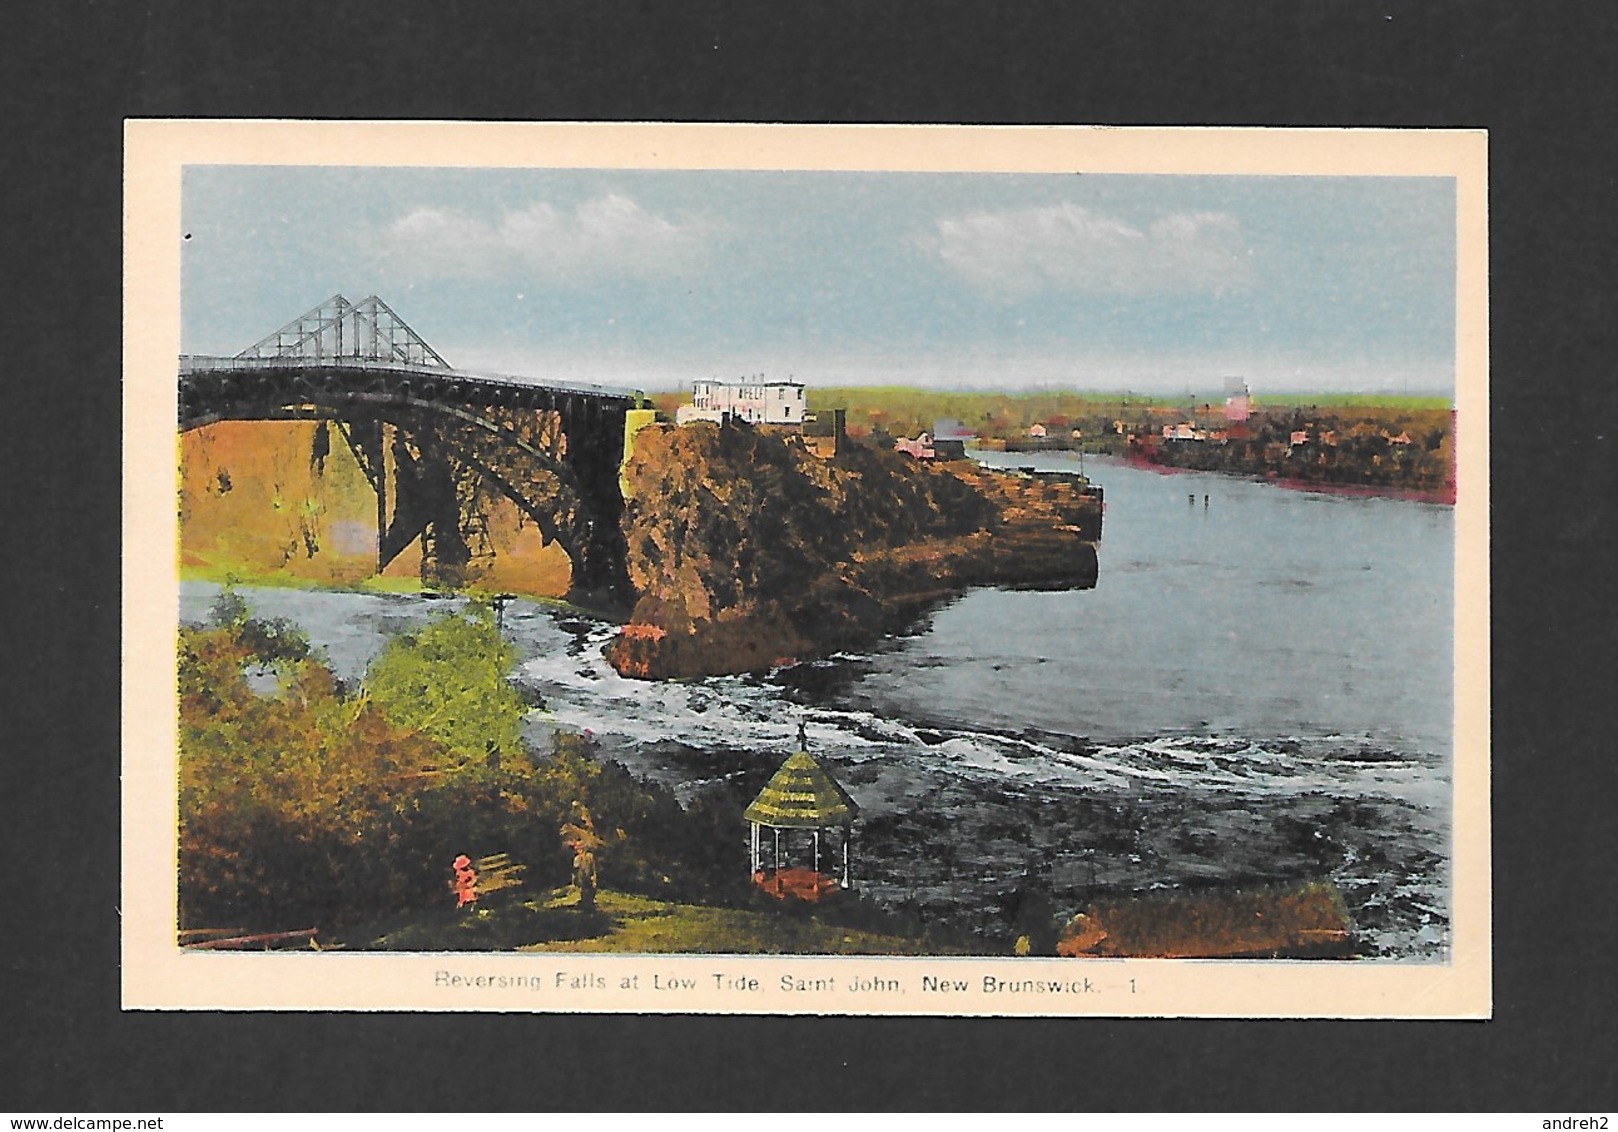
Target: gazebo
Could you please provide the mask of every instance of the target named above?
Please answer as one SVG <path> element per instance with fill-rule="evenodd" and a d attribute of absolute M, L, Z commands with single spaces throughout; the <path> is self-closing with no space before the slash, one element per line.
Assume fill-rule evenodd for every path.
<path fill-rule="evenodd" d="M 794 898 L 813 901 L 830 892 L 850 887 L 850 850 L 852 826 L 859 808 L 849 795 L 805 749 L 804 728 L 799 726 L 799 750 L 786 760 L 743 813 L 750 826 L 750 870 L 755 884 L 777 899 Z M 812 868 L 783 867 L 783 831 L 810 830 L 813 836 Z M 821 831 L 833 828 L 841 829 L 841 877 L 821 873 Z M 774 833 L 770 869 L 765 870 L 762 832 L 766 827 Z"/>

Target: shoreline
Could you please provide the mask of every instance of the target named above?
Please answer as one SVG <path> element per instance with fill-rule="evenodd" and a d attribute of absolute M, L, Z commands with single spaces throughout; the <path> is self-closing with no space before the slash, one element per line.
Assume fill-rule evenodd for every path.
<path fill-rule="evenodd" d="M 583 604 L 569 598 L 515 589 L 506 590 L 478 585 L 435 590 L 423 586 L 418 580 L 375 575 L 350 583 L 317 579 L 282 572 L 219 570 L 213 568 L 181 565 L 177 574 L 178 584 L 201 584 L 234 589 L 270 589 L 328 594 L 348 594 L 372 597 L 398 597 L 428 600 L 461 600 L 472 602 L 514 598 L 544 608 L 585 616 L 612 624 L 624 624 L 627 615 L 624 611 L 601 606 Z"/>
<path fill-rule="evenodd" d="M 1449 506 L 1454 506 L 1456 502 L 1456 488 L 1452 485 L 1437 491 L 1384 487 L 1373 485 L 1338 484 L 1279 477 L 1271 478 L 1266 476 L 1257 482 L 1269 483 L 1284 489 L 1311 493 L 1369 498 L 1381 498 Z"/>
<path fill-rule="evenodd" d="M 1279 476 L 1271 473 L 1242 473 L 1160 464 L 1139 454 L 1107 455 L 1096 454 L 1092 458 L 1099 460 L 1116 461 L 1127 466 L 1154 472 L 1161 475 L 1200 474 L 1270 485 L 1286 490 L 1316 494 L 1385 499 L 1450 506 L 1455 506 L 1457 489 L 1451 484 L 1440 490 L 1426 490 L 1379 485 L 1326 482 Z"/>

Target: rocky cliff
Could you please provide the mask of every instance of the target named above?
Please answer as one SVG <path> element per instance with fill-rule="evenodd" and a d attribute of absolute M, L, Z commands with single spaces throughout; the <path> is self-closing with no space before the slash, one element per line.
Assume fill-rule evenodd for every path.
<path fill-rule="evenodd" d="M 628 569 L 639 597 L 629 622 L 608 649 L 608 660 L 624 675 L 656 679 L 751 671 L 865 644 L 902 623 L 930 603 L 973 585 L 1084 587 L 1095 583 L 1099 503 L 1069 483 L 986 472 L 969 463 L 929 465 L 890 451 L 855 444 L 829 460 L 813 455 L 795 434 L 733 425 L 650 428 L 637 437 L 635 454 L 625 469 Z"/>

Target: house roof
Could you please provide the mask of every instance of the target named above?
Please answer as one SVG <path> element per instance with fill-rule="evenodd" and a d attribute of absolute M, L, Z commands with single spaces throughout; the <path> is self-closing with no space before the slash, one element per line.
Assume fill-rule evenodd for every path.
<path fill-rule="evenodd" d="M 858 806 L 842 787 L 806 752 L 798 751 L 785 761 L 743 813 L 747 821 L 778 828 L 818 828 L 850 823 L 858 810 Z"/>

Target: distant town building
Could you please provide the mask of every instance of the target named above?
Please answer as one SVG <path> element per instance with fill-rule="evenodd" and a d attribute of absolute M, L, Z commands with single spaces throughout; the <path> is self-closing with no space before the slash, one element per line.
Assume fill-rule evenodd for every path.
<path fill-rule="evenodd" d="M 954 418 L 942 418 L 935 420 L 932 432 L 932 445 L 937 459 L 965 459 L 965 448 L 968 443 L 977 439 L 976 434 Z"/>
<path fill-rule="evenodd" d="M 1229 441 L 1231 433 L 1227 430 L 1200 429 L 1189 423 L 1181 422 L 1162 426 L 1161 432 L 1162 440 L 1166 442 L 1193 442 L 1223 444 Z"/>
<path fill-rule="evenodd" d="M 917 459 L 930 460 L 935 459 L 937 454 L 933 444 L 933 438 L 924 430 L 914 440 L 901 437 L 896 439 L 894 444 L 895 450 Z"/>
<path fill-rule="evenodd" d="M 1041 423 L 1035 423 L 1028 428 L 1027 435 L 1031 438 L 1042 439 L 1047 437 L 1047 429 L 1045 425 Z"/>
<path fill-rule="evenodd" d="M 755 424 L 803 425 L 806 407 L 804 384 L 792 381 L 767 381 L 760 379 L 745 379 L 733 382 L 710 379 L 693 382 L 693 402 L 677 409 L 676 420 L 681 425 L 697 421 L 721 421 L 728 417 Z"/>
<path fill-rule="evenodd" d="M 1246 422 L 1251 414 L 1251 396 L 1247 386 L 1232 379 L 1229 385 L 1229 393 L 1225 401 L 1225 417 L 1228 422 Z"/>

